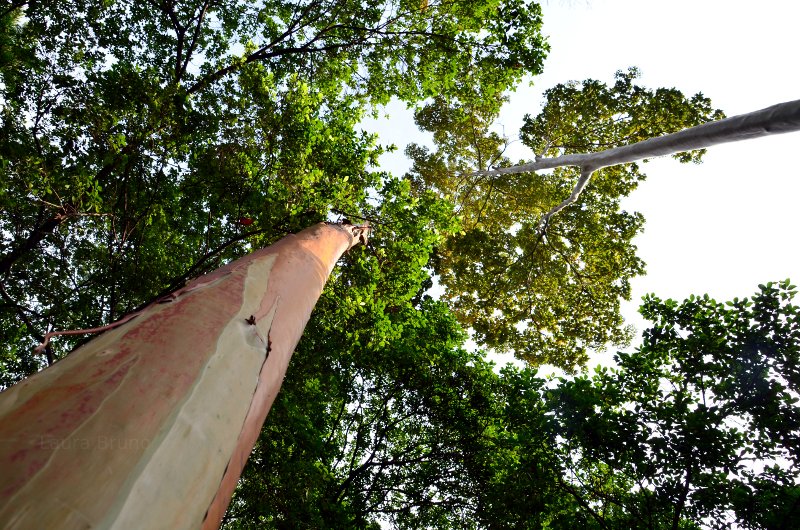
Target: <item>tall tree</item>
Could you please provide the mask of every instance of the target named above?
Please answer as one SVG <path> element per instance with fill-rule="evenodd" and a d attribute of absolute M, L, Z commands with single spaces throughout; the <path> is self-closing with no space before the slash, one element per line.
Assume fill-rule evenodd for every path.
<path fill-rule="evenodd" d="M 481 83 L 503 91 L 526 73 L 538 72 L 545 52 L 538 6 L 520 1 L 411 4 L 404 2 L 275 2 L 254 6 L 245 2 L 75 2 L 18 3 L 3 11 L 2 42 L 12 43 L 3 55 L 0 147 L 3 193 L 0 214 L 0 280 L 2 284 L 3 373 L 5 386 L 41 367 L 42 361 L 31 357 L 31 346 L 54 329 L 96 328 L 142 306 L 164 308 L 150 303 L 174 292 L 185 293 L 184 281 L 302 226 L 326 218 L 332 210 L 364 215 L 375 204 L 374 190 L 400 185 L 366 169 L 382 150 L 355 126 L 369 107 L 396 96 L 412 104 L 432 95 L 460 89 L 454 81 L 467 72 Z M 67 336 L 45 351 L 52 370 L 7 391 L 7 400 L 56 375 L 82 364 L 89 354 L 64 357 L 76 342 Z M 440 201 L 415 199 L 407 209 L 383 221 L 400 225 L 422 222 L 428 235 L 433 234 L 429 215 L 407 220 L 428 208 L 435 211 Z M 419 291 L 425 257 L 407 274 L 393 278 L 404 287 Z M 56 441 L 33 449 L 63 454 L 69 427 L 64 427 Z M 92 521 L 110 505 L 81 497 Z M 241 451 L 231 462 L 223 485 L 230 487 L 243 461 Z M 10 517 L 57 517 L 50 509 L 13 515 L 13 506 L 5 514 Z M 192 481 L 163 496 L 207 501 L 185 493 Z M 25 408 L 8 425 L 24 426 L 34 411 Z M 197 521 L 197 510 L 172 510 L 170 516 Z M 377 250 L 364 266 L 374 267 L 389 256 Z M 29 472 L 36 474 L 42 461 L 29 451 Z M 221 515 L 219 498 L 211 504 L 207 522 Z M 69 487 L 62 481 L 47 482 L 47 470 L 36 479 L 50 487 Z M 135 401 L 123 392 L 112 393 L 110 403 Z M 141 383 L 150 363 L 141 363 L 139 377 L 122 379 Z M 119 489 L 103 489 L 106 501 Z M 73 412 L 92 416 L 91 407 Z M 27 405 L 48 409 L 34 399 Z M 91 379 L 93 370 L 76 370 Z M 125 471 L 111 474 L 124 482 Z M 154 459 L 147 469 L 161 469 Z M 14 473 L 11 480 L 31 478 Z M 79 351 L 93 351 L 90 342 Z M 84 495 L 79 486 L 70 493 Z"/>
<path fill-rule="evenodd" d="M 528 372 L 507 390 L 475 356 L 447 350 L 458 334 L 442 307 L 423 298 L 431 247 L 438 245 L 438 270 L 455 270 L 458 258 L 449 246 L 469 235 L 482 255 L 481 272 L 496 272 L 516 254 L 555 239 L 554 227 L 571 212 L 565 209 L 543 225 L 530 219 L 503 225 L 527 238 L 526 246 L 506 244 L 507 232 L 483 233 L 469 225 L 482 223 L 498 179 L 463 171 L 472 188 L 433 186 L 439 195 L 429 193 L 419 179 L 400 182 L 367 170 L 382 150 L 355 126 L 370 106 L 396 96 L 413 105 L 432 97 L 433 106 L 420 112 L 420 120 L 473 138 L 451 142 L 456 157 L 472 157 L 480 167 L 511 164 L 496 155 L 503 140 L 476 129 L 471 113 L 486 121 L 502 101 L 502 93 L 525 73 L 538 72 L 546 47 L 541 37 L 538 5 L 522 2 L 366 3 L 312 1 L 299 3 L 134 2 L 74 2 L 17 3 L 2 12 L 2 123 L 0 127 L 0 233 L 0 328 L 9 340 L 3 355 L 4 386 L 41 367 L 29 348 L 50 330 L 100 325 L 179 288 L 188 279 L 335 211 L 377 218 L 387 232 L 397 229 L 397 245 L 356 253 L 327 296 L 334 321 L 316 320 L 309 337 L 309 355 L 320 356 L 336 344 L 344 351 L 342 361 L 307 363 L 345 377 L 342 385 L 320 377 L 335 393 L 331 408 L 314 400 L 315 412 L 338 415 L 344 422 L 329 418 L 325 459 L 302 467 L 304 476 L 327 481 L 301 493 L 326 501 L 315 509 L 277 497 L 269 513 L 257 508 L 264 485 L 279 483 L 265 468 L 249 482 L 263 488 L 233 507 L 230 522 L 235 525 L 259 517 L 276 526 L 302 521 L 339 521 L 341 526 L 366 526 L 389 517 L 399 526 L 459 526 L 503 520 L 510 526 L 600 523 L 590 494 L 563 480 L 548 417 L 524 418 L 520 414 L 543 395 L 542 385 Z M 607 270 L 619 266 L 629 275 L 641 267 L 627 244 L 641 220 L 616 209 L 615 192 L 592 199 L 592 188 L 604 182 L 598 177 L 575 195 L 603 219 L 572 220 L 605 250 L 595 255 L 564 237 L 551 250 L 564 261 L 554 278 L 574 277 L 565 283 L 578 317 L 569 327 L 562 305 L 540 315 L 539 347 L 523 353 L 534 363 L 549 359 L 570 369 L 580 363 L 586 346 L 622 336 L 612 296 L 592 302 L 599 288 L 625 293 L 625 277 L 616 284 Z M 562 142 L 587 137 L 579 130 L 593 109 L 613 109 L 601 117 L 617 137 L 602 141 L 625 142 L 649 121 L 624 129 L 650 100 L 668 104 L 683 125 L 666 118 L 666 132 L 712 117 L 709 101 L 668 91 L 643 92 L 622 75 L 613 88 L 573 85 L 543 124 Z M 470 317 L 468 296 L 459 314 L 492 345 L 522 344 L 518 318 L 498 325 L 490 301 L 478 300 Z M 513 182 L 542 191 L 538 213 L 545 215 L 569 193 L 570 183 L 527 175 Z M 287 401 L 290 412 L 306 396 L 325 396 L 312 378 L 296 378 L 303 390 Z M 463 236 L 443 215 L 444 199 L 461 205 Z M 527 515 L 519 498 L 533 498 L 532 506 L 558 506 L 558 514 Z M 579 105 L 564 117 L 555 111 L 587 91 L 597 106 Z M 426 369 L 417 374 L 396 362 L 418 350 Z M 75 341 L 62 341 L 48 352 L 48 362 L 64 357 Z M 550 136 L 532 119 L 526 129 L 531 144 Z M 547 141 L 544 157 L 558 155 L 575 146 Z M 512 420 L 505 415 L 520 392 L 527 398 Z M 259 442 L 258 457 L 269 460 L 270 438 Z M 535 286 L 551 298 L 557 280 Z M 545 308 L 536 296 L 525 299 L 529 308 Z M 608 467 L 598 459 L 585 467 L 592 472 Z M 379 394 L 383 388 L 398 389 L 395 397 Z M 592 322 L 586 300 L 601 317 Z M 445 246 L 436 233 L 454 234 Z M 614 188 L 633 186 L 624 182 L 602 184 Z M 597 288 L 584 267 L 601 279 Z M 493 248 L 480 238 L 505 242 Z M 612 491 L 634 491 L 616 482 Z M 316 430 L 308 442 L 321 446 Z M 589 263 L 571 254 L 585 251 Z M 773 490 L 790 500 L 791 490 Z M 502 494 L 513 486 L 518 498 Z M 283 415 L 300 422 L 296 412 Z M 336 334 L 346 324 L 355 329 Z"/>
<path fill-rule="evenodd" d="M 463 323 L 473 329 L 478 343 L 514 353 L 532 364 L 550 363 L 570 371 L 585 364 L 588 348 L 601 349 L 609 343 L 625 343 L 629 337 L 619 311 L 620 300 L 630 296 L 629 279 L 645 270 L 632 241 L 644 224 L 641 215 L 620 209 L 620 202 L 645 176 L 634 161 L 669 154 L 683 162 L 699 162 L 706 146 L 800 129 L 797 101 L 725 120 L 700 93 L 688 99 L 675 89 L 648 90 L 632 83 L 639 72 L 633 69 L 618 73 L 613 87 L 594 80 L 560 85 L 547 91 L 543 111 L 535 117 L 527 116 L 520 139 L 536 153 L 536 161 L 514 165 L 502 154 L 508 141 L 490 129 L 503 98 L 495 93 L 465 101 L 437 100 L 417 113 L 417 124 L 434 133 L 436 152 L 412 144 L 407 151 L 415 164 L 409 177 L 417 189 L 432 189 L 454 202 L 462 225 L 439 250 L 434 264 L 452 306 Z"/>
<path fill-rule="evenodd" d="M 368 227 L 322 223 L 246 256 L 200 278 L 133 315 L 59 363 L 0 393 L 0 458 L 4 472 L 0 482 L 0 520 L 5 527 L 32 528 L 140 527 L 217 528 L 240 474 L 278 390 L 295 347 L 330 272 L 343 252 L 367 237 Z"/>
<path fill-rule="evenodd" d="M 395 96 L 411 104 L 436 94 L 460 91 L 458 80 L 468 73 L 477 82 L 502 92 L 527 73 L 539 72 L 547 46 L 539 32 L 541 21 L 538 5 L 515 0 L 472 2 L 362 2 L 309 0 L 300 2 L 134 1 L 91 2 L 75 1 L 15 2 L 2 12 L 0 139 L 0 305 L 5 385 L 33 372 L 43 364 L 28 353 L 47 331 L 106 324 L 197 274 L 309 224 L 325 219 L 332 209 L 357 213 L 368 205 L 366 190 L 380 188 L 379 176 L 366 170 L 381 151 L 356 125 L 371 106 Z M 65 355 L 76 342 L 66 339 L 47 351 L 49 363 Z"/>

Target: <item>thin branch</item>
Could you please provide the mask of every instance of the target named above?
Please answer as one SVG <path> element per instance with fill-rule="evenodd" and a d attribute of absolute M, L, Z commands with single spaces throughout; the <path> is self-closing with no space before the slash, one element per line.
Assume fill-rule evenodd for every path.
<path fill-rule="evenodd" d="M 97 333 L 115 328 L 129 321 L 139 315 L 143 311 L 138 311 L 129 314 L 117 321 L 103 326 L 74 330 L 55 331 L 46 333 L 42 341 L 34 350 L 35 353 L 40 354 L 48 345 L 51 338 L 64 335 L 73 335 L 92 334 Z"/>
<path fill-rule="evenodd" d="M 206 0 L 200 10 L 199 14 L 195 17 L 197 21 L 192 37 L 191 41 L 188 47 L 182 64 L 176 75 L 176 83 L 180 81 L 180 79 L 186 72 L 189 63 L 198 43 L 204 19 L 207 12 L 211 5 L 212 0 Z"/>
<path fill-rule="evenodd" d="M 302 19 L 316 6 L 321 4 L 321 2 L 312 2 L 301 11 L 287 26 L 283 33 L 278 36 L 268 43 L 246 57 L 244 62 L 245 64 L 262 59 L 263 53 L 272 48 L 291 35 L 311 23 L 299 24 Z M 187 94 L 192 94 L 199 91 L 230 73 L 241 65 L 234 63 L 209 74 L 199 80 L 187 90 Z"/>
<path fill-rule="evenodd" d="M 385 226 L 393 226 L 399 224 L 396 222 L 378 221 L 377 219 L 373 218 L 350 213 L 335 208 L 331 208 L 330 211 L 337 214 L 344 216 L 346 218 L 351 218 L 349 217 L 366 221 L 370 224 L 375 224 Z"/>
<path fill-rule="evenodd" d="M 0 12 L 0 18 L 3 18 L 9 15 L 17 9 L 20 9 L 28 4 L 28 0 L 23 0 L 25 1 L 21 1 L 14 3 L 12 2 L 4 11 Z"/>
<path fill-rule="evenodd" d="M 310 10 L 316 4 L 312 3 L 303 12 L 300 17 L 294 20 L 283 33 L 272 41 L 245 57 L 244 61 L 236 62 L 209 74 L 198 81 L 187 90 L 188 94 L 195 93 L 239 68 L 244 64 L 288 55 L 320 53 L 369 43 L 376 36 L 384 36 L 401 37 L 418 36 L 425 37 L 430 40 L 448 40 L 457 43 L 456 39 L 428 31 L 383 31 L 406 14 L 399 15 L 385 21 L 375 28 L 370 28 L 346 24 L 333 24 L 322 29 L 312 38 L 299 46 L 282 48 L 266 53 L 285 38 L 320 19 L 322 15 L 304 24 L 295 26 Z M 367 34 L 368 35 L 350 39 L 343 42 L 314 47 L 313 44 L 323 39 L 338 29 L 346 29 Z M 456 50 L 455 46 L 449 50 Z"/>
<path fill-rule="evenodd" d="M 676 505 L 672 523 L 672 530 L 678 530 L 680 521 L 680 517 L 686 502 L 687 497 L 690 489 L 692 474 L 691 462 L 688 462 L 686 468 L 686 476 L 677 505 Z"/>
<path fill-rule="evenodd" d="M 587 185 L 594 171 L 583 169 L 581 175 L 572 192 L 569 197 L 553 208 L 544 214 L 538 224 L 537 231 L 543 233 L 552 217 L 559 212 L 576 201 Z"/>
<path fill-rule="evenodd" d="M 358 391 L 358 399 L 356 408 L 353 412 L 349 413 L 349 420 L 346 429 L 344 429 L 344 434 L 343 438 L 345 446 L 343 448 L 341 454 L 337 457 L 335 461 L 331 466 L 334 471 L 338 469 L 339 465 L 343 462 L 346 456 L 346 445 L 352 428 L 357 420 L 359 420 L 363 406 L 363 401 L 366 390 L 362 379 Z"/>
<path fill-rule="evenodd" d="M 167 0 L 163 0 L 159 2 L 151 0 L 148 3 L 159 10 L 164 15 L 168 18 L 176 35 L 176 43 L 175 64 L 174 68 L 175 72 L 175 83 L 179 83 L 181 75 L 180 72 L 183 59 L 183 54 L 185 35 L 187 28 L 181 25 L 175 10 L 174 3 Z"/>
<path fill-rule="evenodd" d="M 474 226 L 477 226 L 481 224 L 481 218 L 483 214 L 487 207 L 491 197 L 491 195 L 494 190 L 495 184 L 494 180 L 489 183 L 489 188 L 486 193 L 485 198 L 482 205 L 477 213 Z"/>
<path fill-rule="evenodd" d="M 4 255 L 0 260 L 0 276 L 4 276 L 9 272 L 11 268 L 20 258 L 33 249 L 46 237 L 52 233 L 60 224 L 66 220 L 69 216 L 62 212 L 57 212 L 31 231 L 27 238 L 20 244 L 12 250 Z"/>
<path fill-rule="evenodd" d="M 558 483 L 561 487 L 564 490 L 572 496 L 581 507 L 585 510 L 600 524 L 601 528 L 608 528 L 607 524 L 602 516 L 592 509 L 588 503 L 579 493 L 575 491 L 574 487 L 566 482 L 563 478 L 559 478 Z"/>
<path fill-rule="evenodd" d="M 227 248 L 236 243 L 244 240 L 252 236 L 276 230 L 276 226 L 247 232 L 231 239 L 205 254 L 186 271 L 180 275 L 173 278 L 165 289 L 155 296 L 152 301 L 148 301 L 134 309 L 134 313 L 138 313 L 145 308 L 158 301 L 162 301 L 170 297 L 175 293 L 183 288 L 187 281 L 198 273 L 207 261 Z"/>
<path fill-rule="evenodd" d="M 342 399 L 342 404 L 338 414 L 337 415 L 335 420 L 331 424 L 331 430 L 329 435 L 324 442 L 323 445 L 325 447 L 329 446 L 333 440 L 334 437 L 338 431 L 338 427 L 346 410 L 348 403 L 347 399 Z"/>
<path fill-rule="evenodd" d="M 16 302 L 7 292 L 3 283 L 0 283 L 0 294 L 9 306 L 13 307 L 17 313 L 17 314 L 26 326 L 30 334 L 38 341 L 44 340 L 44 338 L 41 334 L 37 332 L 31 321 L 25 313 L 26 310 L 31 311 L 26 308 L 16 303 Z"/>

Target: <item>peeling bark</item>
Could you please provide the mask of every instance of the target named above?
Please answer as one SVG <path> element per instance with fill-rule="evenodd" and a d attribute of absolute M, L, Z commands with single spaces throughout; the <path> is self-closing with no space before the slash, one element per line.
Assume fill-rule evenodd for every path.
<path fill-rule="evenodd" d="M 217 528 L 226 510 L 230 497 L 286 372 L 289 360 L 332 268 L 342 254 L 364 238 L 368 228 L 348 225 L 319 224 L 234 262 L 187 285 L 168 303 L 153 304 L 130 320 L 87 343 L 61 361 L 0 394 L 0 528 Z"/>

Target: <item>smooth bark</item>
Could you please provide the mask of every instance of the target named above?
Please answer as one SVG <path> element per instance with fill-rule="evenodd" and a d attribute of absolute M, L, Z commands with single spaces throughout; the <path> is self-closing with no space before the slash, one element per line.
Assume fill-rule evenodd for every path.
<path fill-rule="evenodd" d="M 330 272 L 341 254 L 366 237 L 367 227 L 323 223 L 286 238 L 193 281 L 169 297 L 144 309 L 134 318 L 92 340 L 61 361 L 0 394 L 0 528 L 48 528 L 218 528 L 242 470 L 283 379 L 290 358 Z"/>
<path fill-rule="evenodd" d="M 577 166 L 581 168 L 581 176 L 570 196 L 543 216 L 540 226 L 545 226 L 552 216 L 575 201 L 588 183 L 593 172 L 601 168 L 659 156 L 706 148 L 714 145 L 752 139 L 772 135 L 800 131 L 800 99 L 779 104 L 753 112 L 703 124 L 670 134 L 619 147 L 593 153 L 570 154 L 549 158 L 538 157 L 534 162 L 488 171 L 479 171 L 472 174 L 476 176 L 486 175 L 490 176 L 530 172 L 566 166 Z"/>

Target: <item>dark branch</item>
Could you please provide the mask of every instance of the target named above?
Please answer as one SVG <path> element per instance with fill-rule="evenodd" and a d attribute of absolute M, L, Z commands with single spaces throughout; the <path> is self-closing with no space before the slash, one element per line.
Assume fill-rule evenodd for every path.
<path fill-rule="evenodd" d="M 28 331 L 33 337 L 35 339 L 40 342 L 43 340 L 43 336 L 37 332 L 35 328 L 25 312 L 27 311 L 32 312 L 28 309 L 16 303 L 16 302 L 7 292 L 4 285 L 0 282 L 0 294 L 9 306 L 15 309 L 16 313 L 26 326 Z"/>
<path fill-rule="evenodd" d="M 28 4 L 28 0 L 22 0 L 24 1 L 13 2 L 4 10 L 0 14 L 0 18 L 3 18 L 11 14 L 14 10 L 20 9 Z"/>
<path fill-rule="evenodd" d="M 199 13 L 196 17 L 197 21 L 192 37 L 191 41 L 186 52 L 183 62 L 180 66 L 176 73 L 176 84 L 185 74 L 189 63 L 198 43 L 204 20 L 206 14 L 211 5 L 211 0 L 206 0 L 201 8 Z"/>
<path fill-rule="evenodd" d="M 11 268 L 18 260 L 38 246 L 41 241 L 50 234 L 69 217 L 62 209 L 51 216 L 37 227 L 33 229 L 26 239 L 12 250 L 4 255 L 0 261 L 0 276 L 5 277 L 9 272 Z"/>

